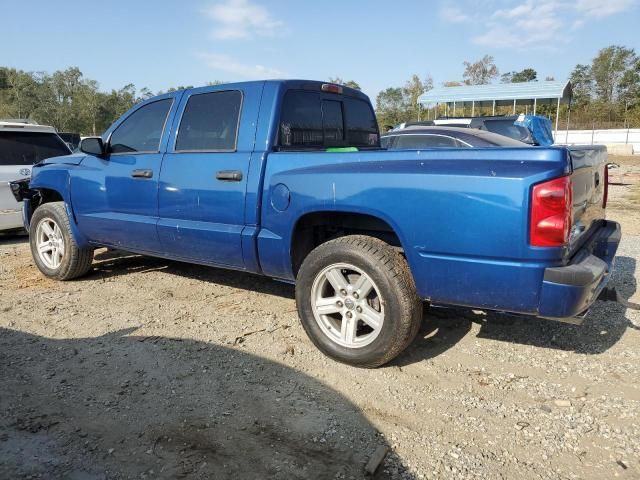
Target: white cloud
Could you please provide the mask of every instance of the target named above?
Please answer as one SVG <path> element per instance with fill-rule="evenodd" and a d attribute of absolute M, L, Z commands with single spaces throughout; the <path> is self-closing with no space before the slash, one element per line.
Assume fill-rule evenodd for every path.
<path fill-rule="evenodd" d="M 606 2 L 601 0 L 577 0 L 575 3 L 575 8 L 579 14 L 591 17 L 602 17 L 611 15 L 625 11 L 633 7 L 638 5 L 638 0 L 607 0 Z"/>
<path fill-rule="evenodd" d="M 196 56 L 204 61 L 208 67 L 221 71 L 236 75 L 245 79 L 256 79 L 281 78 L 287 76 L 286 72 L 273 68 L 258 64 L 244 63 L 237 60 L 230 55 L 215 53 L 199 53 Z"/>
<path fill-rule="evenodd" d="M 449 6 L 445 6 L 440 9 L 439 13 L 440 17 L 447 21 L 451 23 L 465 23 L 470 21 L 471 17 L 467 14 L 463 12 L 463 10 L 457 7 Z"/>
<path fill-rule="evenodd" d="M 555 42 L 567 40 L 563 31 L 564 23 L 558 13 L 563 4 L 554 0 L 541 0 L 537 1 L 527 0 L 512 8 L 496 10 L 488 20 L 488 29 L 485 33 L 475 36 L 472 40 L 475 44 L 494 47 L 503 46 L 515 47 L 532 46 L 544 46 L 549 49 Z"/>
<path fill-rule="evenodd" d="M 254 3 L 249 0 L 226 0 L 205 9 L 205 13 L 213 20 L 215 25 L 212 34 L 214 38 L 226 40 L 241 39 L 249 39 L 255 36 L 274 36 L 283 25 L 280 20 L 276 19 L 268 9 L 261 5 Z"/>
<path fill-rule="evenodd" d="M 532 48 L 555 49 L 559 44 L 566 43 L 574 33 L 582 28 L 595 18 L 601 18 L 625 12 L 639 5 L 640 0 L 493 0 L 489 2 L 477 2 L 477 0 L 458 0 L 455 5 L 443 3 L 440 10 L 440 18 L 449 23 L 468 23 L 472 43 L 493 48 Z M 491 4 L 495 8 L 487 8 Z"/>

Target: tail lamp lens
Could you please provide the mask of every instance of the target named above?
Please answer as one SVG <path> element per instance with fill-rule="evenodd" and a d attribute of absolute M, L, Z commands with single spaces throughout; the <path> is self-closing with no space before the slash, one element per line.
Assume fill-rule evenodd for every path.
<path fill-rule="evenodd" d="M 608 199 L 609 181 L 609 164 L 605 164 L 604 169 L 604 175 L 603 196 L 602 209 L 606 208 Z"/>
<path fill-rule="evenodd" d="M 530 242 L 531 246 L 548 247 L 565 246 L 569 241 L 569 237 L 572 225 L 572 191 L 570 177 L 566 176 L 535 185 L 532 189 L 530 223 Z"/>

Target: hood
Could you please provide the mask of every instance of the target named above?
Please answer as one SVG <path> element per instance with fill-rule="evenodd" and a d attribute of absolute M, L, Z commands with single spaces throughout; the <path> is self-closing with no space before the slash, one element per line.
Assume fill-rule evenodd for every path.
<path fill-rule="evenodd" d="M 76 153 L 68 155 L 53 157 L 42 160 L 33 167 L 43 166 L 53 164 L 79 165 L 86 156 L 86 154 L 82 153 Z"/>

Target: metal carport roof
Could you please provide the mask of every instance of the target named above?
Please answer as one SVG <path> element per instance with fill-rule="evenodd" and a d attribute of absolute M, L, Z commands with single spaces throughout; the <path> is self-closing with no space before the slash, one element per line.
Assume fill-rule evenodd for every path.
<path fill-rule="evenodd" d="M 466 102 L 496 102 L 496 104 L 509 103 L 519 100 L 559 100 L 564 103 L 570 101 L 571 95 L 571 86 L 569 81 L 535 81 L 531 82 L 500 84 L 476 85 L 435 88 L 421 95 L 418 99 L 418 103 L 425 105 L 434 105 L 439 103 Z"/>

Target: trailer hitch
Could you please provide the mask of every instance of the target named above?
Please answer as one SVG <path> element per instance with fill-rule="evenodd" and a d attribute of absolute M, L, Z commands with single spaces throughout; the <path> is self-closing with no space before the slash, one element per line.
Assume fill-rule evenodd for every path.
<path fill-rule="evenodd" d="M 620 304 L 629 309 L 640 310 L 640 304 L 628 301 L 617 291 L 615 287 L 608 286 L 603 289 L 599 295 L 598 300 L 604 301 L 615 302 Z"/>

